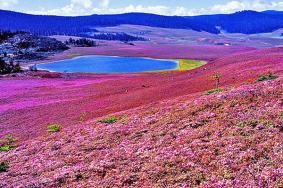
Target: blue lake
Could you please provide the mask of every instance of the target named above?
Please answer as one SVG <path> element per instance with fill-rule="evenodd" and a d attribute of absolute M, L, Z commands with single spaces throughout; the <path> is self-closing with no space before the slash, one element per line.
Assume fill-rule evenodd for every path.
<path fill-rule="evenodd" d="M 173 70 L 179 67 L 178 61 L 174 60 L 166 60 L 146 58 L 136 57 L 125 57 L 103 56 L 83 56 L 77 58 L 55 62 L 37 65 L 37 68 L 51 71 L 60 72 L 67 72 L 98 73 L 126 73 L 145 72 L 156 71 L 169 70 Z"/>

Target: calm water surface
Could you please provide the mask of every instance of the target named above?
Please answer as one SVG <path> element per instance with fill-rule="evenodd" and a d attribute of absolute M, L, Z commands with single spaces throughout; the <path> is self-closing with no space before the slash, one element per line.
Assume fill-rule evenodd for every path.
<path fill-rule="evenodd" d="M 37 65 L 38 68 L 57 72 L 72 72 L 95 73 L 124 73 L 145 72 L 152 71 L 173 70 L 179 67 L 178 61 L 174 60 L 164 60 L 147 58 L 135 57 L 124 57 L 102 56 L 83 56 L 77 58 L 55 62 Z"/>

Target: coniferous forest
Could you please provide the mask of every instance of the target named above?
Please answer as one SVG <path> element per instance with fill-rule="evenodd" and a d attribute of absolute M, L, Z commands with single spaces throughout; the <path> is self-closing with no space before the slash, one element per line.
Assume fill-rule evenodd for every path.
<path fill-rule="evenodd" d="M 276 11 L 266 11 L 262 12 L 250 11 L 244 11 L 231 14 L 206 15 L 200 16 L 189 16 L 185 17 L 177 16 L 165 16 L 143 13 L 131 13 L 115 15 L 96 15 L 72 17 L 54 16 L 47 16 L 33 15 L 1 10 L 0 13 L 1 18 L 0 21 L 0 27 L 5 30 L 20 31 L 26 31 L 41 35 L 74 35 L 78 36 L 87 33 L 98 32 L 94 27 L 109 26 L 114 26 L 122 24 L 142 25 L 147 26 L 169 28 L 191 29 L 197 31 L 204 31 L 217 34 L 220 33 L 218 27 L 230 33 L 241 33 L 248 34 L 270 32 L 282 27 L 283 27 L 283 19 L 282 21 L 283 12 Z M 105 38 L 109 40 L 109 35 L 95 35 L 96 38 Z M 130 41 L 134 39 L 126 39 Z"/>

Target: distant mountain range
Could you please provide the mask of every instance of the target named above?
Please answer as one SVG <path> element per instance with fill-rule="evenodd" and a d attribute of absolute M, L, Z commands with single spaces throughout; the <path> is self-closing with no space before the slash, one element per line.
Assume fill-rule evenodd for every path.
<path fill-rule="evenodd" d="M 253 34 L 258 33 L 271 32 L 280 28 L 283 28 L 283 12 L 270 10 L 262 12 L 250 11 L 243 11 L 230 14 L 202 15 L 204 16 L 189 16 L 185 17 L 179 16 L 165 16 L 143 13 L 131 13 L 112 15 L 96 15 L 71 17 L 59 16 L 49 16 L 33 15 L 9 11 L 4 10 L 0 10 L 0 30 L 22 31 L 33 32 L 31 33 L 42 35 L 53 35 L 57 34 L 62 35 L 80 35 L 92 32 L 96 32 L 96 27 L 111 26 L 115 26 L 123 24 L 127 24 L 148 26 L 165 28 L 188 29 L 199 31 L 203 31 L 211 33 L 218 34 L 223 30 L 230 33 L 236 33 Z"/>
<path fill-rule="evenodd" d="M 207 15 L 202 16 L 188 17 L 188 18 L 198 22 L 211 24 L 215 27 L 222 28 L 220 29 L 224 30 L 229 33 L 235 33 L 252 34 L 270 32 L 274 31 L 278 29 L 283 28 L 283 12 L 277 11 L 268 11 L 261 12 L 251 11 L 243 11 L 230 14 Z"/>

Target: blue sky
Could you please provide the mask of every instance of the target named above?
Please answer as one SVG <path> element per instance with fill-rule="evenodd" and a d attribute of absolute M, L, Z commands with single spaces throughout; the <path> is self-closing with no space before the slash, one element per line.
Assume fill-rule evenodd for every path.
<path fill-rule="evenodd" d="M 229 13 L 242 10 L 255 10 L 259 11 L 272 9 L 275 10 L 283 10 L 283 0 L 231 0 L 233 1 L 225 0 L 0 0 L 0 9 L 11 10 L 22 12 L 37 14 L 62 15 L 76 16 L 79 15 L 102 14 L 111 14 L 129 12 L 144 12 L 168 15 L 182 15 L 180 16 L 189 15 L 209 14 L 220 13 Z"/>

